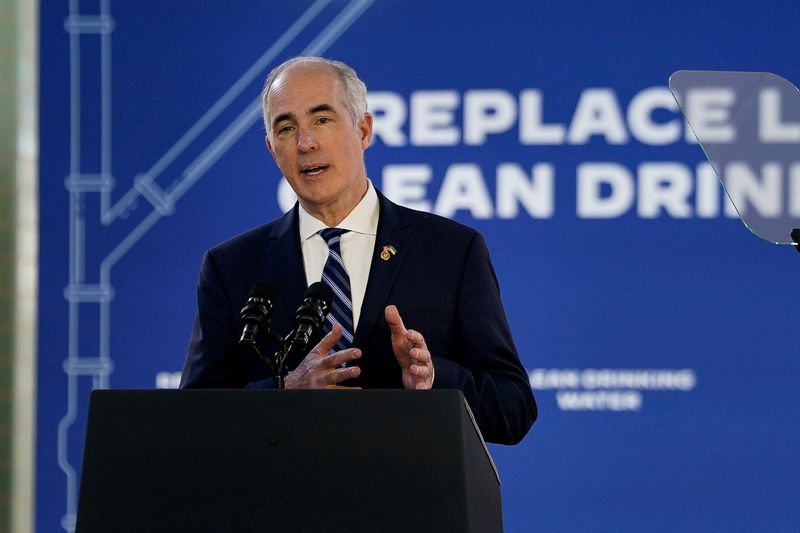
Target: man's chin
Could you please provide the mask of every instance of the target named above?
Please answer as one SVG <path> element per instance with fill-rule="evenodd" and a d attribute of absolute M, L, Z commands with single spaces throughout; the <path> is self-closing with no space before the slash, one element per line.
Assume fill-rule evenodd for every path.
<path fill-rule="evenodd" d="M 332 194 L 319 191 L 313 191 L 303 190 L 297 195 L 302 206 L 309 212 L 316 211 L 325 206 L 335 204 L 336 197 Z"/>

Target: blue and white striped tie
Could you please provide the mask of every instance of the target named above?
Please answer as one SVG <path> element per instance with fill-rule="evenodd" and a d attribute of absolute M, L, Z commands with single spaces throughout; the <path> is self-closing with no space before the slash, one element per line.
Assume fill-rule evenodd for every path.
<path fill-rule="evenodd" d="M 324 266 L 322 277 L 322 281 L 332 288 L 334 295 L 332 305 L 323 328 L 325 333 L 329 332 L 336 322 L 342 326 L 342 335 L 340 339 L 331 351 L 336 351 L 352 347 L 354 333 L 350 280 L 342 260 L 340 246 L 341 235 L 347 231 L 339 228 L 327 228 L 319 232 L 328 245 L 328 258 Z"/>

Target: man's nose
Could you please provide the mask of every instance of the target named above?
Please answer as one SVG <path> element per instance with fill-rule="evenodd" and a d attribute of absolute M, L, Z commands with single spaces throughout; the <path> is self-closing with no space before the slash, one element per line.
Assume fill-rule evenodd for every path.
<path fill-rule="evenodd" d="M 298 150 L 301 152 L 306 152 L 316 150 L 318 147 L 316 139 L 312 132 L 309 130 L 300 130 L 298 133 Z"/>

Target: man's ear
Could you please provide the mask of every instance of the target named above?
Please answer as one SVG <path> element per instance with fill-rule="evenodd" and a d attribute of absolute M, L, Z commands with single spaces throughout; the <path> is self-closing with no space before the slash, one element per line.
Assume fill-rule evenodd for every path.
<path fill-rule="evenodd" d="M 364 151 L 370 144 L 372 140 L 373 126 L 373 119 L 372 115 L 367 111 L 362 117 L 358 125 L 358 129 L 361 135 L 361 146 Z"/>
<path fill-rule="evenodd" d="M 275 154 L 272 147 L 269 137 L 268 133 L 264 138 L 265 140 L 265 144 L 268 150 L 274 159 L 275 158 Z"/>

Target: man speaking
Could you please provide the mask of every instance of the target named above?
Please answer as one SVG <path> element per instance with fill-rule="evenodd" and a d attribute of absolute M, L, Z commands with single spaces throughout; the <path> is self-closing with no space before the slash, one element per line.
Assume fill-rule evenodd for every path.
<path fill-rule="evenodd" d="M 316 57 L 297 57 L 285 62 L 269 73 L 262 96 L 267 148 L 299 199 L 295 207 L 279 219 L 249 231 L 209 250 L 204 257 L 197 288 L 198 310 L 181 379 L 181 388 L 276 387 L 264 362 L 239 345 L 239 313 L 254 283 L 265 279 L 279 289 L 270 319 L 275 332 L 290 331 L 295 311 L 308 285 L 321 280 L 331 288 L 334 296 L 321 336 L 313 350 L 288 358 L 285 388 L 452 388 L 462 390 L 487 441 L 509 444 L 522 440 L 538 414 L 525 369 L 519 360 L 501 303 L 498 285 L 482 235 L 446 218 L 397 206 L 376 190 L 366 175 L 364 152 L 372 140 L 372 117 L 367 110 L 366 87 L 349 65 Z"/>

